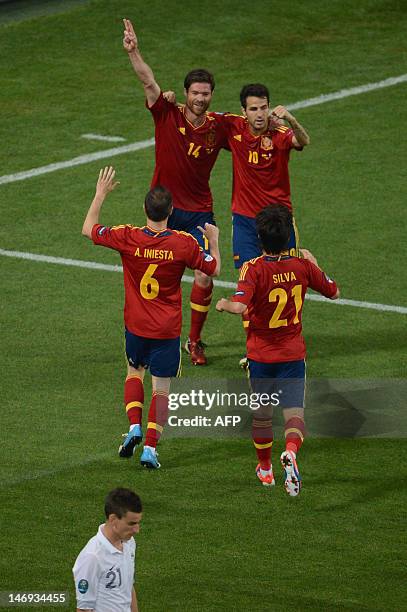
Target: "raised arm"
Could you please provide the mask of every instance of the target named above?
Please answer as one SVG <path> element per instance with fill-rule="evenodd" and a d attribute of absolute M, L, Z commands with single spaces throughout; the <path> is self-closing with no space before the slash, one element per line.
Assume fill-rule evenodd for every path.
<path fill-rule="evenodd" d="M 220 272 L 221 266 L 221 259 L 218 242 L 219 232 L 218 227 L 214 225 L 209 223 L 205 223 L 205 227 L 198 226 L 198 229 L 201 231 L 208 241 L 210 254 L 212 258 L 216 261 L 216 267 L 214 271 L 213 276 L 218 276 Z"/>
<path fill-rule="evenodd" d="M 96 188 L 96 192 L 85 219 L 82 230 L 82 234 L 92 240 L 92 227 L 99 222 L 100 211 L 103 203 L 108 193 L 114 189 L 119 183 L 118 181 L 114 181 L 115 175 L 115 171 L 113 167 L 106 167 L 100 170 Z"/>
<path fill-rule="evenodd" d="M 127 19 L 123 19 L 124 27 L 123 46 L 129 57 L 130 61 L 137 76 L 144 88 L 147 101 L 149 107 L 153 106 L 160 94 L 160 88 L 156 81 L 152 70 L 142 57 L 138 47 L 138 41 L 131 21 Z"/>
<path fill-rule="evenodd" d="M 310 144 L 310 140 L 309 136 L 306 131 L 299 123 L 293 115 L 283 106 L 280 105 L 272 109 L 272 116 L 278 119 L 283 119 L 287 121 L 292 129 L 294 133 L 293 140 L 292 140 L 294 147 L 303 147 Z"/>

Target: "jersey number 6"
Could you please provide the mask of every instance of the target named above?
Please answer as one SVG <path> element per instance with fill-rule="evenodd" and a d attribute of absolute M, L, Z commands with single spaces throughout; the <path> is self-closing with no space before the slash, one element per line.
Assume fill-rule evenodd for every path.
<path fill-rule="evenodd" d="M 140 282 L 140 293 L 144 299 L 151 300 L 157 297 L 159 292 L 159 284 L 156 278 L 152 277 L 159 264 L 150 264 L 147 269 L 142 278 Z"/>

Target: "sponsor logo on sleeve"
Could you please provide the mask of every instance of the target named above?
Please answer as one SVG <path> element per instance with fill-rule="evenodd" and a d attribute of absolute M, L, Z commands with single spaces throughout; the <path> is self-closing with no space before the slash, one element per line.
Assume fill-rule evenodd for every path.
<path fill-rule="evenodd" d="M 78 583 L 78 590 L 81 594 L 85 594 L 87 592 L 89 585 L 88 581 L 85 579 L 81 579 Z"/>
<path fill-rule="evenodd" d="M 332 284 L 334 281 L 324 273 L 324 275 L 327 281 Z"/>
<path fill-rule="evenodd" d="M 243 291 L 238 291 L 233 294 L 236 296 L 240 296 L 245 295 L 245 292 Z"/>
<path fill-rule="evenodd" d="M 97 231 L 97 233 L 100 237 L 101 236 L 106 232 L 107 228 L 106 226 L 104 226 L 100 227 Z"/>
<path fill-rule="evenodd" d="M 204 256 L 204 260 L 207 262 L 209 262 L 213 261 L 213 257 L 209 254 L 206 254 L 205 258 Z"/>

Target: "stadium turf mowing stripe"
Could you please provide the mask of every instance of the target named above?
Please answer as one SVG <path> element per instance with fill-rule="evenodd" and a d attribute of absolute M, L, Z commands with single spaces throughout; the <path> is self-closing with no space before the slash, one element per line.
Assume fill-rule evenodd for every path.
<path fill-rule="evenodd" d="M 109 452 L 100 453 L 88 456 L 78 461 L 68 463 L 64 463 L 45 470 L 41 470 L 38 472 L 29 472 L 14 478 L 8 479 L 0 480 L 1 487 L 14 486 L 27 481 L 35 480 L 53 477 L 54 475 L 87 466 L 90 464 L 105 460 L 113 455 L 110 450 Z"/>
<path fill-rule="evenodd" d="M 38 254 L 0 249 L 0 256 L 11 257 L 39 262 L 70 266 L 113 272 L 123 272 L 122 266 L 105 264 L 94 262 L 41 255 Z M 306 300 L 314 301 L 346 306 L 351 306 L 387 312 L 394 312 L 402 314 L 407 314 L 407 307 L 360 301 L 348 299 L 340 299 L 333 301 L 325 298 L 317 294 L 306 294 Z M 233 289 L 236 287 L 236 283 L 229 281 L 225 281 L 214 279 L 214 286 Z M 185 274 L 182 278 L 183 282 L 194 283 L 194 278 Z"/>
<path fill-rule="evenodd" d="M 70 160 L 54 163 L 44 166 L 8 175 L 4 175 L 0 177 L 0 185 L 24 180 L 59 170 L 89 163 L 100 159 L 104 159 L 123 154 L 139 150 L 153 146 L 155 142 L 154 138 L 115 148 L 76 157 Z M 286 105 L 287 110 L 294 110 L 326 103 L 331 101 L 345 98 L 400 84 L 407 81 L 407 73 L 396 77 L 392 77 L 373 83 L 369 83 L 361 86 L 340 90 L 331 94 L 322 94 L 319 96 Z"/>
<path fill-rule="evenodd" d="M 80 8 L 90 1 L 88 0 L 65 0 L 62 2 L 56 2 L 52 0 L 39 1 L 37 0 L 0 0 L 0 27 L 32 19 L 60 13 L 65 13 L 70 10 Z"/>

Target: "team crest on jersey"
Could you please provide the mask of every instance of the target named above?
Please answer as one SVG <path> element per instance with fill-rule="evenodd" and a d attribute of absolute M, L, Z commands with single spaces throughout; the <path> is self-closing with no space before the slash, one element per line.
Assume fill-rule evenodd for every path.
<path fill-rule="evenodd" d="M 213 148 L 216 143 L 216 132 L 212 129 L 208 131 L 206 135 L 206 144 L 207 148 Z"/>
<path fill-rule="evenodd" d="M 85 579 L 81 579 L 78 583 L 78 591 L 82 594 L 86 593 L 88 589 L 89 585 L 88 581 Z"/>
<path fill-rule="evenodd" d="M 261 138 L 261 148 L 264 150 L 271 150 L 273 149 L 273 145 L 272 140 L 269 136 L 265 135 L 264 134 Z"/>

